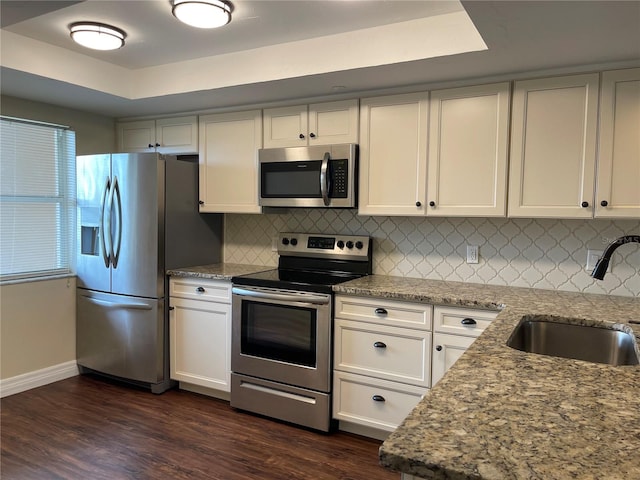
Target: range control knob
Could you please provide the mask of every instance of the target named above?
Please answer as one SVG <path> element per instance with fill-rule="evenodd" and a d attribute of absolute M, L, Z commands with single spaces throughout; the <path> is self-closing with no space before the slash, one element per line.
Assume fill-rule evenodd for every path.
<path fill-rule="evenodd" d="M 345 244 L 343 240 L 338 240 L 337 243 L 337 247 L 341 249 L 343 249 L 345 245 Z"/>
<path fill-rule="evenodd" d="M 363 247 L 363 243 L 360 241 L 358 241 L 355 243 L 355 247 L 358 249 L 362 249 Z"/>
<path fill-rule="evenodd" d="M 354 243 L 350 240 L 346 242 L 346 246 L 348 249 L 352 249 L 354 247 Z"/>
<path fill-rule="evenodd" d="M 292 238 L 290 241 L 290 242 L 292 246 L 296 246 L 298 242 L 296 238 Z"/>
<path fill-rule="evenodd" d="M 284 237 L 282 240 L 282 244 L 286 246 L 286 245 L 290 245 L 288 244 L 290 243 L 288 238 Z"/>

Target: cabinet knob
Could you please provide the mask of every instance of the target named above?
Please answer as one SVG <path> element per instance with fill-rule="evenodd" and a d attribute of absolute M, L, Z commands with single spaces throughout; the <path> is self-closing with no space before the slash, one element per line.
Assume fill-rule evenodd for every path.
<path fill-rule="evenodd" d="M 442 347 L 443 348 L 441 345 L 437 345 L 436 347 L 436 351 L 442 351 Z"/>
<path fill-rule="evenodd" d="M 376 315 L 387 315 L 388 313 L 386 309 L 382 308 L 376 308 L 374 312 L 375 312 Z"/>
<path fill-rule="evenodd" d="M 386 344 L 383 342 L 377 341 L 372 345 L 376 348 L 384 349 L 386 348 Z"/>
<path fill-rule="evenodd" d="M 584 208 L 588 208 L 589 206 L 589 202 L 585 201 L 584 200 L 581 204 L 582 207 Z"/>
<path fill-rule="evenodd" d="M 300 132 L 299 137 L 300 139 L 304 139 L 305 137 L 305 135 L 301 133 Z"/>
<path fill-rule="evenodd" d="M 418 201 L 415 203 L 416 207 L 421 207 L 421 205 L 422 205 L 420 201 Z"/>
<path fill-rule="evenodd" d="M 385 398 L 382 396 L 377 394 L 372 396 L 372 400 L 378 402 L 385 402 Z"/>
<path fill-rule="evenodd" d="M 313 133 L 311 133 L 308 135 L 312 138 L 314 138 L 317 136 Z"/>
<path fill-rule="evenodd" d="M 169 311 L 173 311 L 175 308 L 176 307 L 170 306 L 169 309 Z"/>
<path fill-rule="evenodd" d="M 154 148 L 154 145 L 150 143 L 148 144 L 148 148 Z"/>
<path fill-rule="evenodd" d="M 604 200 L 603 199 L 600 203 L 601 206 L 603 207 L 607 207 L 608 205 L 608 201 Z"/>
<path fill-rule="evenodd" d="M 160 147 L 161 146 L 158 142 L 157 144 L 156 142 L 155 147 Z"/>
<path fill-rule="evenodd" d="M 461 324 L 464 325 L 475 325 L 477 322 L 472 318 L 465 318 L 461 320 Z"/>
<path fill-rule="evenodd" d="M 199 205 L 204 205 L 205 202 L 201 200 L 198 201 Z"/>
<path fill-rule="evenodd" d="M 201 287 L 197 287 L 196 290 L 199 293 L 204 293 L 205 291 L 205 289 L 204 288 L 200 286 Z"/>
<path fill-rule="evenodd" d="M 429 204 L 430 207 L 435 207 L 435 205 L 436 205 L 434 201 L 430 201 Z"/>

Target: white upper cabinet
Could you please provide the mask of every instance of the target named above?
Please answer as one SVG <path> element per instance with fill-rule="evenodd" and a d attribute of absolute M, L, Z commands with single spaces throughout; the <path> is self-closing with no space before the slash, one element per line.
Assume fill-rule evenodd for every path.
<path fill-rule="evenodd" d="M 429 92 L 422 93 L 397 95 L 362 99 L 360 107 L 360 150 L 359 215 L 425 215 L 425 205 L 428 123 L 429 107 Z"/>
<path fill-rule="evenodd" d="M 264 148 L 269 148 L 346 143 L 358 143 L 358 100 L 348 100 L 305 105 L 264 109 Z"/>
<path fill-rule="evenodd" d="M 425 214 L 431 216 L 506 216 L 506 194 L 509 118 L 509 82 L 495 84 L 431 91 L 430 107 L 429 144 L 427 194 L 428 206 Z"/>
<path fill-rule="evenodd" d="M 543 217 L 588 218 L 593 217 L 594 186 L 596 147 L 598 88 L 598 74 L 579 75 L 514 82 L 510 161 L 508 215 L 512 217 Z"/>
<path fill-rule="evenodd" d="M 613 217 L 640 218 L 640 68 L 603 72 L 600 105 L 600 132 L 595 217 Z"/>
<path fill-rule="evenodd" d="M 241 213 L 261 213 L 261 208 L 258 204 L 258 151 L 262 146 L 262 115 L 260 109 L 251 111 L 208 115 L 200 117 L 200 168 L 199 172 L 200 212 Z"/>
<path fill-rule="evenodd" d="M 128 122 L 118 122 L 116 125 L 118 152 L 159 152 L 165 154 L 191 154 L 198 153 L 198 123 L 197 116 L 180 117 Z"/>

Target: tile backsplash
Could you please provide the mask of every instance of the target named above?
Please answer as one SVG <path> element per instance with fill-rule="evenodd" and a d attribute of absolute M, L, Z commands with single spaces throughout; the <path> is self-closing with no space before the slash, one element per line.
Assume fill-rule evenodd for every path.
<path fill-rule="evenodd" d="M 225 214 L 224 262 L 277 266 L 277 253 L 272 250 L 272 239 L 280 232 L 332 233 L 366 235 L 373 237 L 373 273 L 387 275 L 515 286 L 629 296 L 640 296 L 640 245 L 633 244 L 621 246 L 613 255 L 612 270 L 603 281 L 594 280 L 586 269 L 587 249 L 602 250 L 614 239 L 624 234 L 640 234 L 640 220 L 581 220 L 400 217 L 382 217 L 360 216 L 353 210 L 292 209 L 259 215 Z M 465 262 L 467 245 L 479 246 L 479 264 L 469 264 Z"/>

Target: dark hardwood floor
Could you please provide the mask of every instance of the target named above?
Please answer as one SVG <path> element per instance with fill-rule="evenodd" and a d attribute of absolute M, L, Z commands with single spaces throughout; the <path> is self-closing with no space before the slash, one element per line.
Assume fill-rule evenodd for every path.
<path fill-rule="evenodd" d="M 385 470 L 378 465 L 377 453 L 380 442 L 342 432 L 322 434 L 232 409 L 227 402 L 180 390 L 172 390 L 159 395 L 115 384 L 89 376 L 78 376 L 2 399 L 0 433 L 0 477 L 4 480 L 199 479 L 242 480 L 246 479 L 291 480 L 306 479 L 321 480 L 346 479 L 359 480 L 398 479 L 400 475 Z"/>

